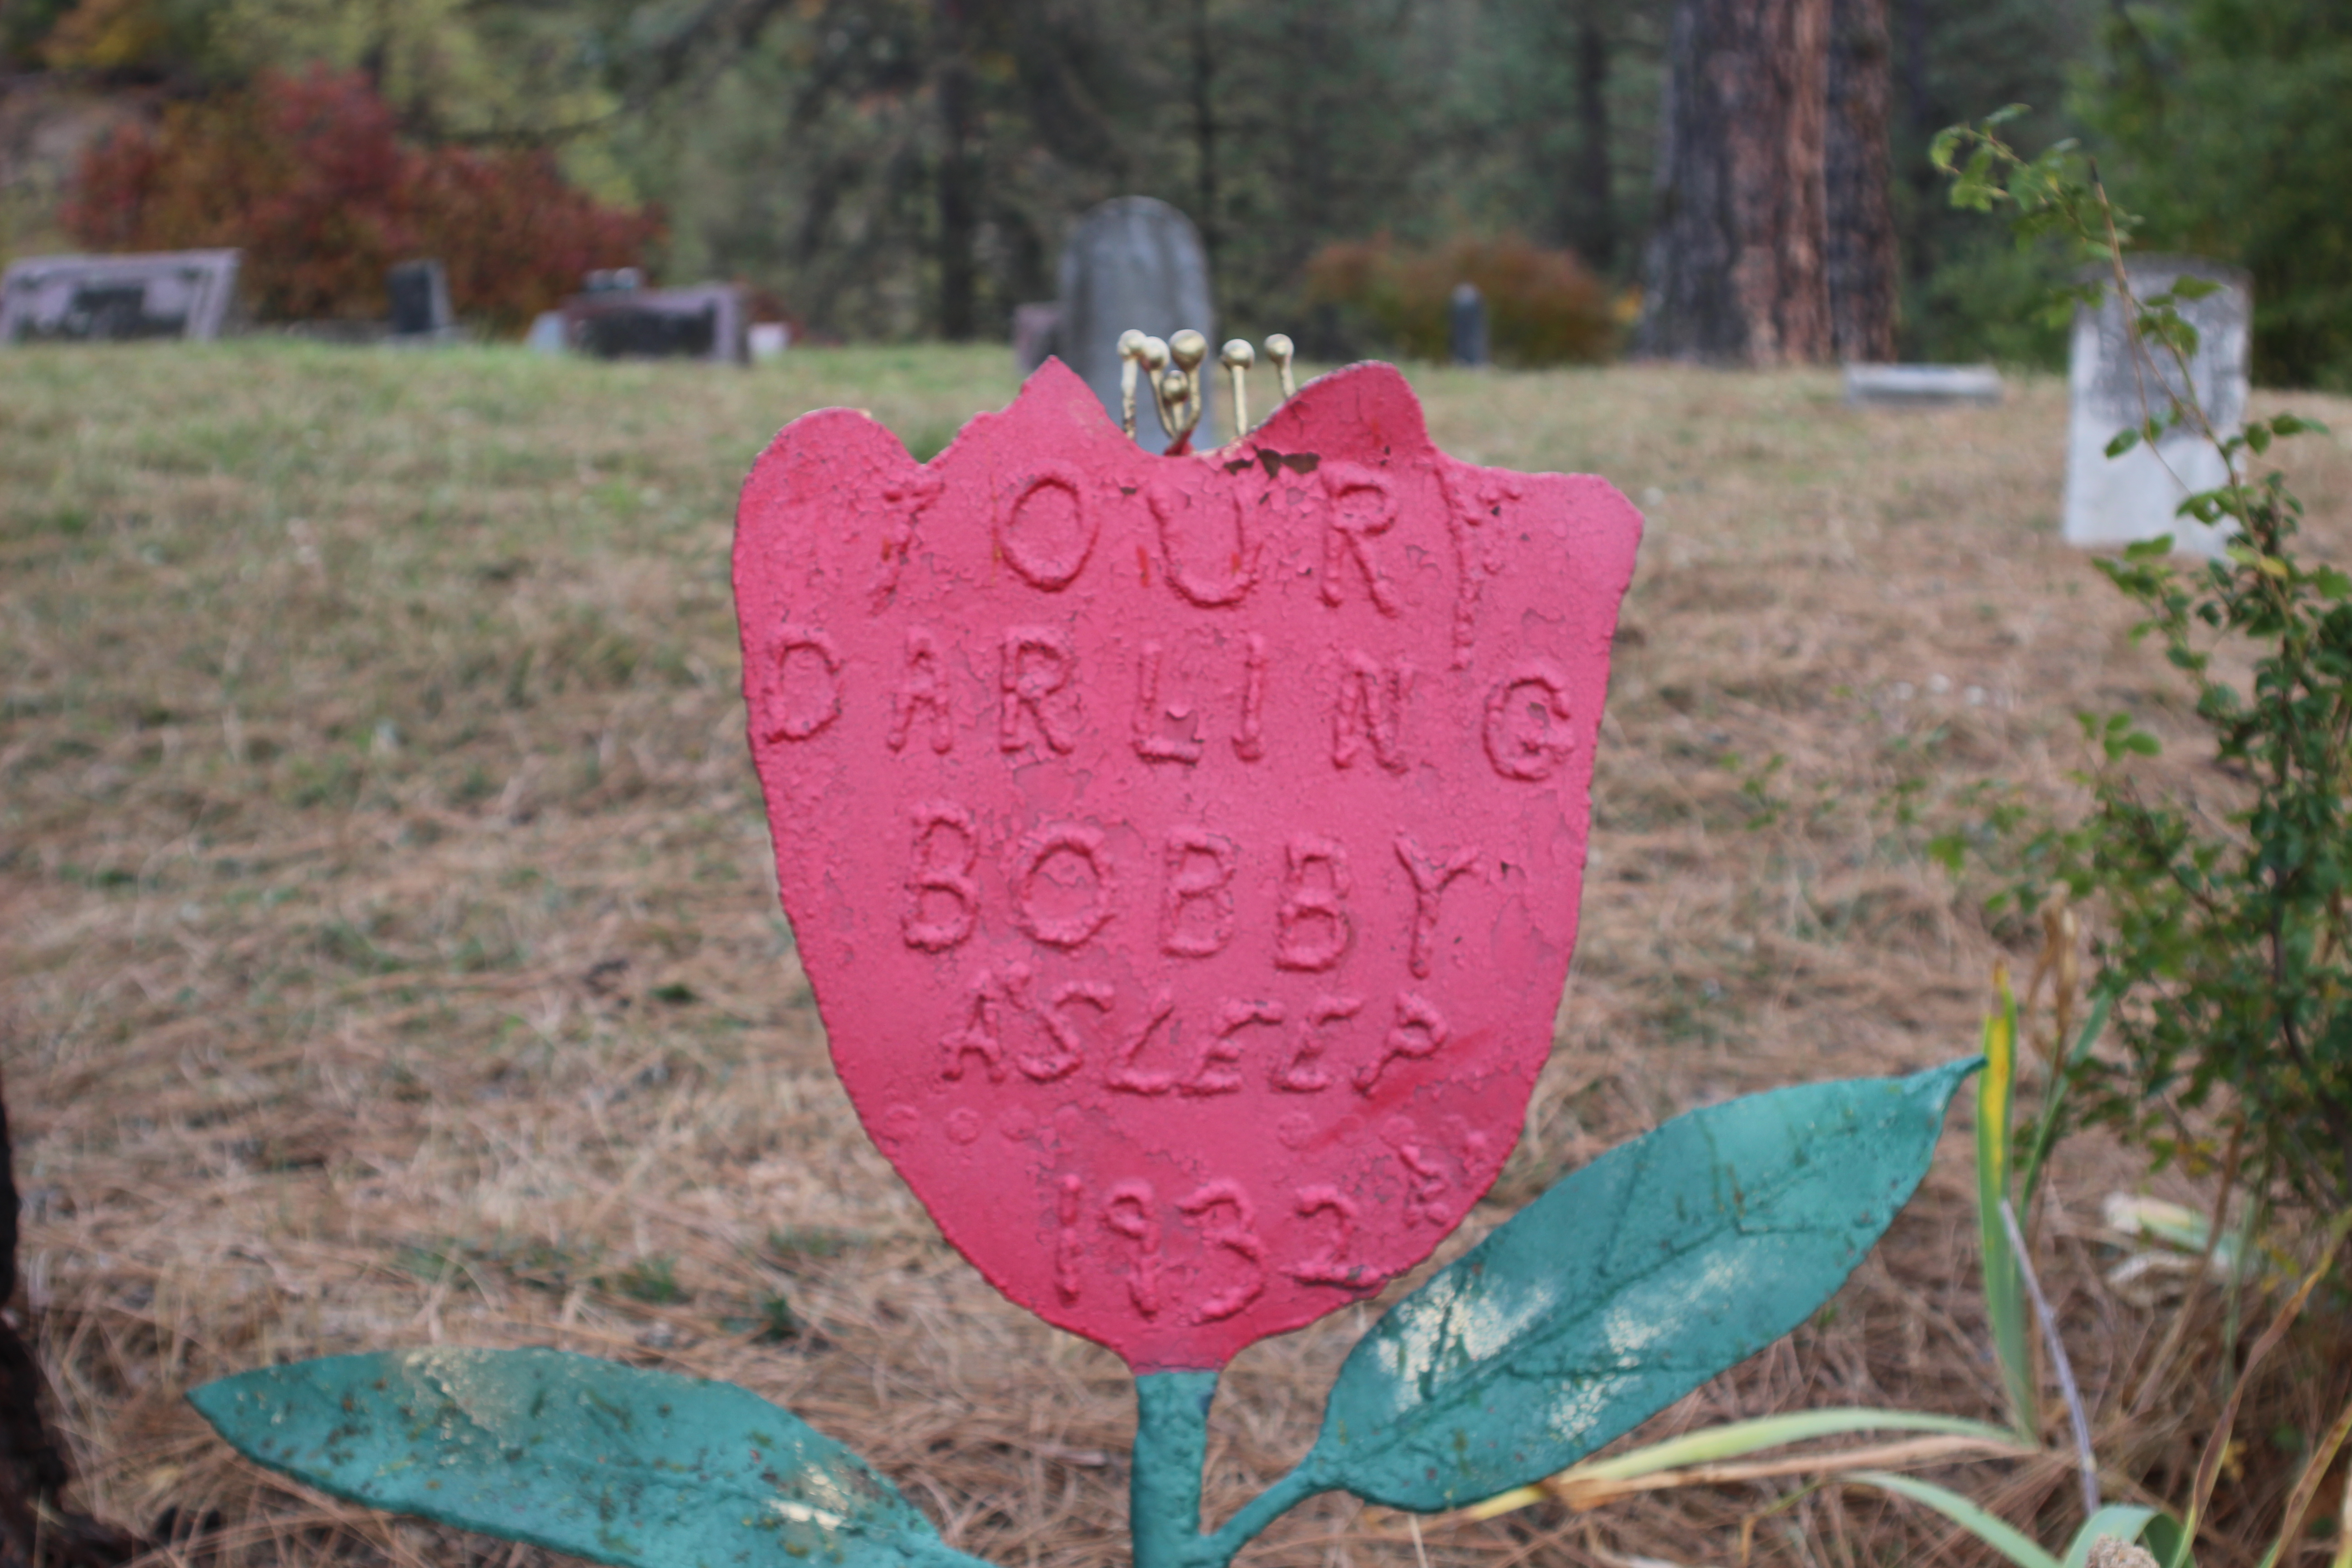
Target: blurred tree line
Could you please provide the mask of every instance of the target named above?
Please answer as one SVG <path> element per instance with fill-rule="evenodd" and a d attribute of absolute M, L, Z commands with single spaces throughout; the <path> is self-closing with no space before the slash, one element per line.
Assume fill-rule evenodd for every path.
<path fill-rule="evenodd" d="M 1653 221 L 1663 96 L 1678 0 L 9 0 L 0 11 L 0 81 L 65 80 L 157 101 L 199 99 L 317 64 L 363 73 L 417 145 L 551 149 L 572 183 L 604 201 L 659 210 L 658 270 L 669 278 L 738 277 L 771 291 L 812 327 L 853 338 L 1003 336 L 1013 303 L 1051 297 L 1055 254 L 1072 219 L 1097 199 L 1139 192 L 1176 203 L 1202 226 L 1227 326 L 1344 338 L 1349 327 L 1312 297 L 1313 260 L 1328 247 L 1382 245 L 1424 258 L 1473 237 L 1573 250 L 1610 289 L 1637 288 Z M 2343 0 L 1884 0 L 1891 55 L 1890 196 L 1901 278 L 1897 349 L 1906 358 L 2058 363 L 2064 332 L 2035 311 L 2038 293 L 2075 258 L 2011 244 L 1948 213 L 1924 154 L 1937 128 L 2015 100 L 2036 106 L 2023 143 L 2077 134 L 2097 153 L 2118 201 L 2150 218 L 2140 240 L 2238 260 L 2256 276 L 2258 374 L 2268 379 L 2352 385 L 2352 13 Z"/>

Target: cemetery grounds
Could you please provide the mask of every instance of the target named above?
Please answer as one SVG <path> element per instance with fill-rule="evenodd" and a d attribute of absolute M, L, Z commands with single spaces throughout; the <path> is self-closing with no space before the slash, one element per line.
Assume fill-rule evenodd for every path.
<path fill-rule="evenodd" d="M 172 1555 L 210 1564 L 530 1563 L 546 1554 L 325 1502 L 238 1462 L 180 1397 L 190 1384 L 273 1361 L 421 1343 L 548 1344 L 743 1383 L 870 1456 L 964 1549 L 1012 1568 L 1076 1568 L 1122 1557 L 1131 1384 L 1115 1359 L 1004 1302 L 949 1247 L 860 1130 L 835 1078 L 783 920 L 744 737 L 727 563 L 736 485 L 779 424 L 818 405 L 864 406 L 926 457 L 1016 384 L 1002 347 L 800 351 L 757 371 L 551 361 L 507 349 L 398 353 L 255 342 L 10 353 L 0 363 L 0 1047 L 22 1193 L 26 1304 L 91 1510 L 142 1530 L 167 1509 L 207 1529 Z M 1788 1082 L 1911 1070 L 1972 1051 L 1995 957 L 2030 965 L 2033 932 L 1999 930 L 1924 851 L 1931 826 L 1979 780 L 2063 803 L 2084 758 L 2074 713 L 2126 709 L 2171 744 L 2147 767 L 2166 786 L 2226 794 L 2157 654 L 2130 641 L 2130 606 L 2056 537 L 2067 408 L 2062 381 L 2018 377 L 1998 409 L 1847 410 L 1833 373 L 1738 374 L 1648 366 L 1519 374 L 1412 369 L 1439 445 L 1466 460 L 1607 475 L 1648 513 L 1600 748 L 1582 931 L 1552 1058 L 1506 1175 L 1441 1260 L 1581 1162 L 1679 1110 Z M 1881 1497 L 1776 1481 L 1423 1526 L 1335 1495 L 1289 1514 L 1247 1560 L 1323 1566 L 1732 1562 L 1747 1520 L 1756 1561 L 1822 1567 L 1985 1560 L 1938 1521 Z M 1644 1435 L 1809 1405 L 1899 1405 L 1998 1420 L 2000 1396 L 1977 1301 L 1966 1107 L 1920 1196 L 1838 1298 L 1802 1331 L 1663 1415 Z M 2087 1136 L 2061 1152 L 2042 1250 L 2089 1399 L 2112 1398 L 2179 1296 L 2177 1273 L 2117 1288 L 2100 1200 L 2123 1188 L 2196 1202 L 2209 1190 Z M 1213 1521 L 1305 1450 L 1331 1374 L 1378 1302 L 1240 1356 L 1213 1415 L 1207 1510 Z M 2340 434 L 2274 450 L 2311 507 L 2310 554 L 2352 560 L 2352 445 Z M 2319 1427 L 2318 1383 L 2287 1372 L 2266 1384 L 2230 1489 L 2266 1485 L 2265 1432 Z M 1977 1463 L 1941 1475 L 2021 1521 L 2072 1484 L 2063 1465 Z M 2188 1368 L 2133 1440 L 2194 1459 L 2213 1393 Z M 2352 399 L 2256 394 L 2255 414 L 2288 405 L 2352 433 Z"/>

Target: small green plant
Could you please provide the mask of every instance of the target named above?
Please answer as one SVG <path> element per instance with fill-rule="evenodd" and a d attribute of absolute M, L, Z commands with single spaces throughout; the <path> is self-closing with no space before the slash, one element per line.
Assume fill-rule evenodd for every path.
<path fill-rule="evenodd" d="M 2172 563 L 2168 538 L 2137 545 L 2095 566 L 2146 614 L 2134 635 L 2155 639 L 2184 680 L 2237 796 L 2233 810 L 2151 789 L 2139 766 L 2160 744 L 2127 714 L 2084 716 L 2091 805 L 2077 821 L 1995 825 L 2023 849 L 2011 895 L 2029 905 L 2054 886 L 2105 915 L 2095 943 L 2097 993 L 2113 1003 L 2116 1052 L 2077 1060 L 2073 1117 L 2108 1122 L 2142 1140 L 2159 1160 L 2237 1147 L 2252 1189 L 2327 1213 L 2352 1202 L 2352 574 L 2294 553 L 2303 508 L 2278 471 L 2254 472 L 2274 441 L 2322 427 L 2287 414 L 2225 432 L 2210 425 L 2189 374 L 2198 334 L 2179 308 L 2216 287 L 2190 278 L 2149 299 L 2137 298 L 2120 258 L 2133 221 L 2109 204 L 2094 164 L 2069 142 L 2027 159 L 2000 137 L 2011 110 L 1939 134 L 1933 152 L 1960 206 L 2013 208 L 2021 235 L 2062 234 L 2105 274 L 2063 291 L 2058 309 L 2096 303 L 2109 289 L 2123 306 L 2146 399 L 2143 421 L 2114 437 L 2111 457 L 2180 430 L 2211 446 L 2226 463 L 2227 483 L 2185 498 L 2179 514 L 2229 531 L 2223 556 L 2191 567 Z"/>
<path fill-rule="evenodd" d="M 1926 852 L 1956 874 L 1972 854 L 1995 858 L 2010 879 L 1999 900 L 2043 917 L 2042 969 L 2058 979 L 2047 1088 L 2029 1126 L 2017 1118 L 2018 1006 L 2003 968 L 1985 1030 L 1977 1110 L 1978 1214 L 1987 1321 L 2011 1417 L 2008 1432 L 1886 1408 L 1814 1411 L 1727 1425 L 1578 1466 L 1467 1511 L 1486 1518 L 1549 1495 L 1580 1509 L 1662 1487 L 1814 1476 L 1774 1510 L 1822 1485 L 1869 1487 L 1936 1510 L 2021 1568 L 2082 1568 L 2102 1537 L 2145 1544 L 2163 1568 L 2186 1568 L 2225 1462 L 2252 1373 L 2287 1336 L 2352 1233 L 2352 965 L 2346 900 L 2352 866 L 2352 576 L 2292 553 L 2302 507 L 2278 473 L 2248 473 L 2274 440 L 2321 427 L 2287 415 L 2222 433 L 2207 420 L 2189 372 L 2198 335 L 2178 309 L 2214 287 L 2190 279 L 2149 300 L 2137 299 L 2119 256 L 2132 220 L 2112 208 L 2092 164 L 2069 142 L 2028 160 L 1998 134 L 2017 109 L 1940 134 L 1932 151 L 1963 207 L 2014 206 L 2021 239 L 2069 238 L 2103 274 L 2061 292 L 2057 315 L 2116 291 L 2155 402 L 2107 447 L 2111 458 L 2183 428 L 2221 454 L 2228 482 L 2184 500 L 2180 514 L 2231 529 L 2224 556 L 2192 571 L 2171 564 L 2168 538 L 2137 546 L 2097 568 L 2147 614 L 2137 635 L 2158 637 L 2245 798 L 2223 816 L 2149 792 L 2133 768 L 2160 747 L 2128 714 L 2083 716 L 2092 805 L 2078 822 L 2053 823 L 1997 786 L 1963 796 L 1973 819 L 1927 838 Z M 2105 1501 L 2097 1437 L 2032 1267 L 2026 1222 L 2047 1156 L 2068 1127 L 2095 1119 L 2137 1133 L 2161 1160 L 2225 1140 L 2221 1201 L 2200 1232 L 2207 1260 L 2220 1254 L 2221 1211 L 2241 1175 L 2261 1200 L 2284 1192 L 2325 1216 L 2309 1270 L 2243 1356 L 2186 1500 L 2175 1510 Z M 1898 1471 L 1906 1464 L 2063 1452 L 2081 1479 L 2084 1521 L 2056 1553 L 1961 1493 Z M 2262 1568 L 2288 1561 L 2352 1425 L 2351 1405 L 2310 1445 Z M 2077 907 L 2095 903 L 2105 913 L 2090 1005 L 2078 1028 L 2072 1016 Z M 2065 1404 L 2071 1451 L 2043 1449 L 2036 1322 Z M 1751 1458 L 1793 1443 L 1865 1431 L 1933 1434 L 1838 1451 Z M 2352 1488 L 2348 1486 L 2332 1568 L 2352 1568 Z M 2251 668 L 2243 689 L 2222 671 L 2214 647 L 2234 642 Z M 2185 1311 L 2151 1360 L 2162 1365 L 2179 1352 Z M 1906 829 L 1918 821 L 1907 790 L 1894 813 Z M 2095 1049 L 2111 1029 L 2121 1054 Z"/>
<path fill-rule="evenodd" d="M 688 1293 L 676 1279 L 675 1258 L 661 1255 L 645 1255 L 614 1274 L 610 1285 L 620 1294 L 636 1301 L 650 1305 L 674 1304 L 688 1300 Z"/>
<path fill-rule="evenodd" d="M 1983 1070 L 1977 1082 L 1977 1186 L 1988 1335 L 2011 1406 L 2009 1427 L 1895 1408 L 1849 1407 L 1797 1412 L 1714 1426 L 1574 1467 L 1462 1511 L 1465 1518 L 1488 1519 L 1550 1498 L 1580 1510 L 1668 1488 L 1811 1478 L 1745 1524 L 1742 1534 L 1823 1486 L 1852 1486 L 1879 1491 L 1931 1510 L 1982 1542 L 2017 1568 L 2084 1568 L 2102 1537 L 2143 1545 L 2162 1568 L 2193 1568 L 2192 1546 L 2231 1447 L 2242 1398 L 2255 1373 L 2301 1316 L 2352 1226 L 2349 1210 L 2322 1232 L 2313 1266 L 2246 1352 L 2186 1500 L 2178 1509 L 2108 1501 L 2099 1439 L 2116 1435 L 2113 1426 L 2095 1431 L 2034 1270 L 2021 1214 L 2028 1210 L 2055 1135 L 2068 1081 L 2060 1072 L 2027 1128 L 2018 1114 L 2019 1008 L 2004 966 L 1995 973 L 1996 1005 L 1983 1025 Z M 2063 1458 L 2078 1474 L 2084 1516 L 2063 1547 L 2053 1552 L 1960 1491 L 1902 1472 L 1910 1468 L 1964 1460 Z M 2299 1542 L 2334 1461 L 2352 1436 L 2352 1404 L 2305 1451 L 2306 1456 L 2262 1568 L 2277 1568 Z M 2042 1436 L 2043 1405 L 2032 1347 L 2037 1323 L 2043 1350 L 2065 1405 L 2069 1442 L 2046 1447 Z M 2095 997 L 2066 1052 L 2069 1060 L 2088 1056 L 2107 1023 L 2108 1002 Z M 1856 1447 L 1755 1458 L 1770 1450 L 1864 1433 L 1913 1435 Z M 2075 937 L 2070 921 L 2050 921 L 2043 964 L 2063 964 Z M 2352 1489 L 2348 1489 L 2331 1568 L 2352 1568 Z M 2057 1041 L 2067 1041 L 2072 987 L 2063 977 L 2056 988 Z M 2135 1415 L 2118 1410 L 2110 1419 L 2127 1425 Z"/>

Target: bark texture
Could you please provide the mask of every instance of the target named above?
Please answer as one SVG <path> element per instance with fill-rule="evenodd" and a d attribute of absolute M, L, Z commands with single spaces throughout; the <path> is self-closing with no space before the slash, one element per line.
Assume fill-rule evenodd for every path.
<path fill-rule="evenodd" d="M 1886 127 L 1890 93 L 1885 0 L 1678 0 L 1670 36 L 1655 223 L 1644 262 L 1644 309 L 1634 348 L 1646 356 L 1764 366 L 1887 356 L 1893 348 L 1895 254 L 1886 188 Z"/>
<path fill-rule="evenodd" d="M 1827 201 L 1826 279 L 1834 353 L 1843 362 L 1885 363 L 1895 358 L 1898 257 L 1890 195 L 1889 139 L 1892 91 L 1892 57 L 1886 0 L 1831 0 L 1825 181 Z"/>
<path fill-rule="evenodd" d="M 1604 274 L 1615 266 L 1617 246 L 1610 121 L 1607 97 L 1610 60 L 1609 40 L 1600 6 L 1589 5 L 1577 20 L 1577 110 L 1581 138 L 1577 169 L 1578 196 L 1573 207 L 1580 214 L 1580 242 L 1587 261 Z"/>
<path fill-rule="evenodd" d="M 0 1318 L 0 1568 L 114 1568 L 140 1553 L 144 1543 L 94 1519 L 62 1507 L 58 1497 L 71 1479 L 63 1453 L 47 1430 L 38 1407 L 43 1377 L 29 1348 L 8 1318 Z M 13 1179 L 5 1102 L 0 1100 L 0 1303 L 12 1299 L 16 1286 L 18 1198 Z"/>

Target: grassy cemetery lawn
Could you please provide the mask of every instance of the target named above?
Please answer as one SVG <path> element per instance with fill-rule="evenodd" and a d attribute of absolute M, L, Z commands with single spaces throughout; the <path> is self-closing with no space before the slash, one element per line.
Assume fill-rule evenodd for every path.
<path fill-rule="evenodd" d="M 1001 1563 L 1090 1565 L 1121 1554 L 1131 1384 L 1115 1360 L 1006 1304 L 950 1251 L 859 1129 L 834 1077 L 775 890 L 743 730 L 727 567 L 735 486 L 778 425 L 814 406 L 864 406 L 926 457 L 1016 384 L 1002 347 L 806 351 L 759 370 L 561 363 L 503 349 L 407 353 L 247 342 L 0 355 L 0 1053 L 16 1147 L 29 1308 L 93 1511 L 137 1526 L 220 1512 L 216 1563 L 528 1562 L 539 1555 L 297 1495 L 236 1460 L 179 1396 L 189 1384 L 277 1360 L 418 1343 L 551 1344 L 742 1382 L 855 1446 L 897 1479 L 957 1546 Z M 2056 536 L 2067 408 L 2062 383 L 2027 379 L 1996 409 L 1849 411 L 1833 375 L 1635 368 L 1522 374 L 1413 370 L 1439 444 L 1472 461 L 1606 474 L 1649 514 L 1602 733 L 1583 929 L 1553 1058 L 1504 1180 L 1443 1258 L 1573 1165 L 1680 1109 L 1789 1081 L 1914 1069 L 1970 1050 L 2001 932 L 1924 850 L 1960 791 L 1989 778 L 2061 800 L 2084 760 L 2075 711 L 2126 708 L 2174 745 L 2147 767 L 2182 788 L 2219 790 L 2157 656 L 2129 640 L 2130 607 Z M 1819 1321 L 1646 1430 L 1812 1405 L 1886 1403 L 1996 1418 L 2000 1396 L 1977 1310 L 1964 1111 L 1916 1204 Z M 1432 1563 L 1724 1561 L 1769 1486 L 1423 1529 Z M 1213 1521 L 1304 1451 L 1336 1362 L 1373 1314 L 1365 1307 L 1244 1353 L 1225 1381 L 1210 1455 Z M 2088 1138 L 2064 1151 L 2048 1224 L 2094 1397 L 2162 1308 L 2104 1288 L 2100 1200 L 2139 1168 Z M 1922 1515 L 1832 1489 L 1760 1523 L 1758 1559 L 1806 1565 L 1927 1560 L 1948 1532 Z M 1413 1564 L 1406 1519 L 1333 1496 L 1288 1516 L 1250 1562 Z M 2340 435 L 2278 449 L 2313 510 L 2310 554 L 2352 560 L 2352 446 Z M 2027 1509 L 2068 1478 L 1979 1463 L 1944 1479 Z M 2352 433 L 2352 399 L 2256 395 L 2257 412 L 2289 405 Z"/>

